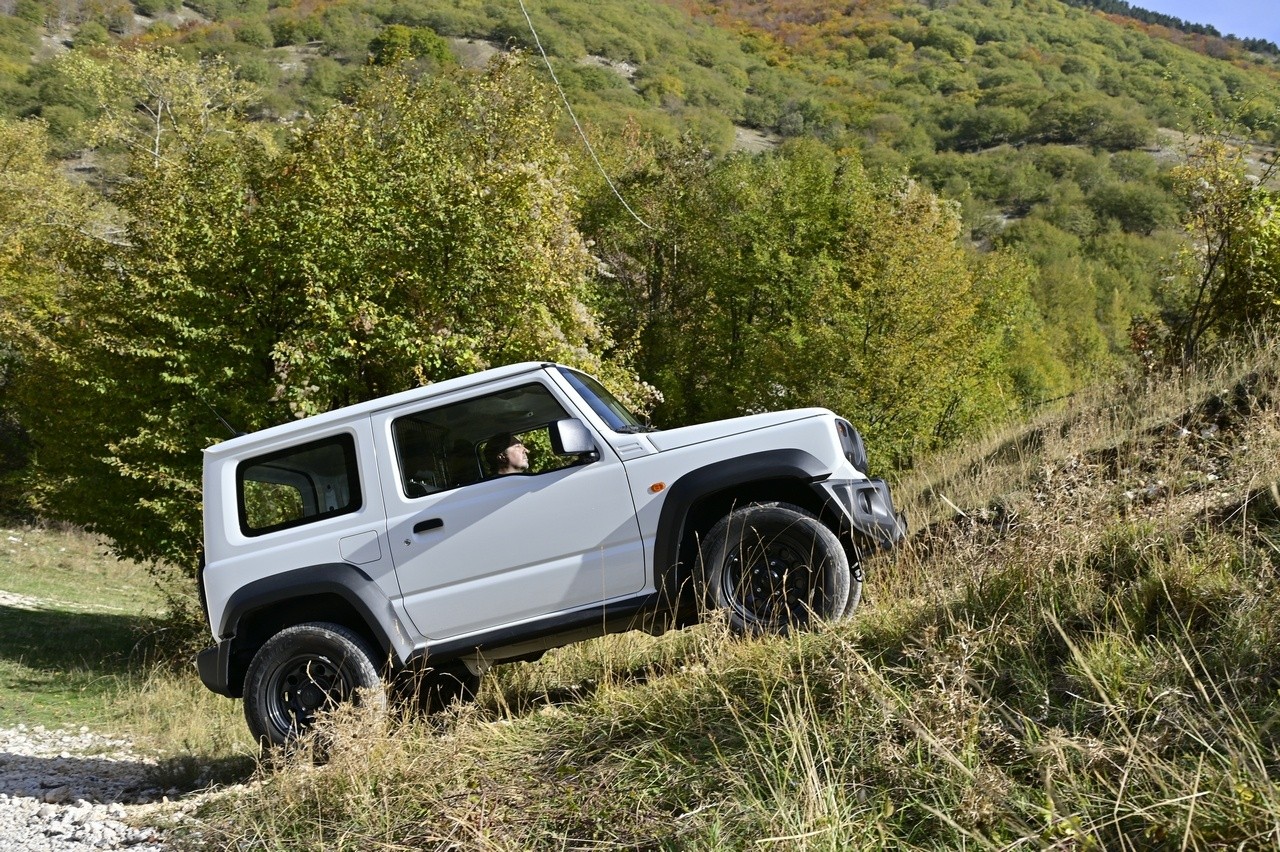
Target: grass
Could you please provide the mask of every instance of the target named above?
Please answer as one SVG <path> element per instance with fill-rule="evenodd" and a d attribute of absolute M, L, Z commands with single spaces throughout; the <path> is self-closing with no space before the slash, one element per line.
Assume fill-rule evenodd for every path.
<path fill-rule="evenodd" d="M 714 623 L 663 637 L 621 636 L 559 650 L 537 664 L 500 667 L 487 680 L 475 705 L 436 719 L 382 720 L 347 713 L 323 733 L 329 762 L 312 769 L 304 752 L 249 793 L 210 806 L 207 839 L 268 849 L 1011 849 L 1166 849 L 1269 848 L 1280 844 L 1279 665 L 1272 660 L 1280 631 L 1280 520 L 1270 486 L 1280 475 L 1275 354 L 1264 350 L 1215 374 L 1156 382 L 1115 395 L 1073 399 L 1069 407 L 935 461 L 896 487 L 916 526 L 910 546 L 870 567 L 866 603 L 854 620 L 796 636 L 740 639 Z"/>
<path fill-rule="evenodd" d="M 149 634 L 163 604 L 144 568 L 108 558 L 93 538 L 65 529 L 0 523 L 0 691 L 0 726 L 17 724 L 74 725 L 98 722 L 104 715 L 106 704 L 125 675 L 145 662 Z"/>
<path fill-rule="evenodd" d="M 205 691 L 191 671 L 169 655 L 172 625 L 166 614 L 167 598 L 145 567 L 112 558 L 95 538 L 72 528 L 23 524 L 0 521 L 0 726 L 89 727 L 104 733 L 128 735 L 159 757 L 155 781 L 165 787 L 189 788 L 221 780 L 242 779 L 252 773 L 254 752 L 237 704 Z"/>
<path fill-rule="evenodd" d="M 477 702 L 431 718 L 383 718 L 348 710 L 328 719 L 316 735 L 327 760 L 314 767 L 308 747 L 254 770 L 237 704 L 206 694 L 190 674 L 120 662 L 97 671 L 114 686 L 98 718 L 127 727 L 169 756 L 160 769 L 188 783 L 255 777 L 260 783 L 208 803 L 192 848 L 356 850 L 691 849 L 1170 849 L 1273 848 L 1280 845 L 1280 547 L 1279 357 L 1264 347 L 1217 373 L 1152 383 L 1116 395 L 1074 399 L 1066 410 L 973 443 L 896 484 L 915 527 L 909 546 L 869 567 L 867 593 L 855 619 L 788 637 L 738 638 L 717 622 L 655 638 L 629 633 L 558 650 L 537 663 L 499 667 L 486 678 Z"/>

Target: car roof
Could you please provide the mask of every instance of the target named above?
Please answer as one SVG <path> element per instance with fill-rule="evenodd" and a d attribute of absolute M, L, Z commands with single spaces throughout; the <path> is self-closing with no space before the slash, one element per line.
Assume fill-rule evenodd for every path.
<path fill-rule="evenodd" d="M 551 362 L 524 362 L 486 370 L 346 406 L 319 414 L 269 427 L 214 444 L 204 450 L 205 456 L 219 456 L 229 454 L 263 443 L 271 443 L 295 433 L 308 433 L 350 420 L 368 416 L 378 411 L 403 404 L 435 397 L 519 375 L 538 372 L 558 365 Z"/>

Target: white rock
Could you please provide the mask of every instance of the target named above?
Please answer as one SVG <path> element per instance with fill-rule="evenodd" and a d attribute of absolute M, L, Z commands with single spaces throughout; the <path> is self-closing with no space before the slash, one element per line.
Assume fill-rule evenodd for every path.
<path fill-rule="evenodd" d="M 153 826 L 130 828 L 125 822 L 130 816 L 128 805 L 142 791 L 151 790 L 141 801 L 155 803 L 162 792 L 148 787 L 147 774 L 155 761 L 134 753 L 127 741 L 100 736 L 83 726 L 78 730 L 48 730 L 42 726 L 19 725 L 12 728 L 0 728 L 0 824 L 0 852 L 87 852 L 98 849 L 120 850 L 141 845 L 149 852 L 165 852 L 164 836 Z M 165 821 L 167 814 L 149 809 L 141 818 Z M 183 793 L 174 789 L 174 798 Z"/>

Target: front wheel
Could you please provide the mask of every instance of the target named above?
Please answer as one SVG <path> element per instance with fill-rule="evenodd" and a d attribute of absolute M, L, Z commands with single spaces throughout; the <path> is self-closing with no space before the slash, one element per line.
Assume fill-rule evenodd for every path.
<path fill-rule="evenodd" d="M 850 594 L 851 574 L 847 557 L 836 535 L 814 517 L 792 507 L 767 504 L 752 504 L 733 511 L 712 528 L 700 549 L 704 600 L 709 606 L 726 611 L 731 628 L 744 633 L 782 632 L 807 626 L 815 619 L 832 620 L 844 615 Z"/>
<path fill-rule="evenodd" d="M 255 654 L 246 673 L 244 696 L 246 721 L 253 735 L 267 746 L 285 746 L 314 725 L 318 713 L 346 701 L 372 700 L 386 702 L 373 651 L 363 637 L 344 626 L 330 623 L 305 623 L 284 629 L 272 636 Z"/>
<path fill-rule="evenodd" d="M 847 602 L 842 615 L 844 619 L 852 618 L 861 600 L 864 580 L 864 574 L 860 561 L 851 565 L 850 576 L 850 588 Z"/>

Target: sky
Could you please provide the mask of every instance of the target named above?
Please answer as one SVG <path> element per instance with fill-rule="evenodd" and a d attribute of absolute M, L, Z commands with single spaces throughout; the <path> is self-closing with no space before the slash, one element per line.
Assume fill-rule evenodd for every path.
<path fill-rule="evenodd" d="M 1233 34 L 1245 38 L 1251 37 L 1263 38 L 1280 45 L 1280 12 L 1277 8 L 1276 0 L 1216 0 L 1209 2 L 1202 0 L 1128 0 L 1130 6 L 1167 14 L 1189 22 L 1212 25 L 1223 35 Z"/>

